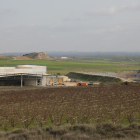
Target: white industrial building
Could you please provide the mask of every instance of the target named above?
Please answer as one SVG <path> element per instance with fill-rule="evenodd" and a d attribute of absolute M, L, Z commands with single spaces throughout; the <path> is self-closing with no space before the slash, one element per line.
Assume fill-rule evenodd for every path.
<path fill-rule="evenodd" d="M 61 59 L 68 59 L 68 57 L 61 57 Z"/>
<path fill-rule="evenodd" d="M 47 82 L 46 84 L 46 77 L 50 75 L 45 74 L 47 73 L 47 69 L 46 66 L 30 65 L 19 65 L 16 67 L 0 67 L 0 85 L 2 86 L 6 86 L 13 85 L 13 86 L 17 85 L 21 85 L 21 87 L 24 85 L 39 85 L 46 86 Z"/>

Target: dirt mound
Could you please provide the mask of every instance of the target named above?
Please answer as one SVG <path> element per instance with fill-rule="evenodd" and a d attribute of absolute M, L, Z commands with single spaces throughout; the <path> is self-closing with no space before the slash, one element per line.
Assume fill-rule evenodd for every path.
<path fill-rule="evenodd" d="M 19 55 L 18 57 L 14 57 L 14 60 L 32 60 L 32 59 L 25 56 L 21 56 L 21 58 Z"/>
<path fill-rule="evenodd" d="M 125 78 L 132 78 L 134 76 L 131 76 L 137 72 L 134 71 L 117 71 L 117 75 L 120 77 Z"/>
<path fill-rule="evenodd" d="M 49 57 L 46 53 L 42 52 L 40 53 L 39 53 L 33 58 L 37 59 L 50 60 L 51 60 L 53 59 Z"/>
<path fill-rule="evenodd" d="M 49 57 L 46 53 L 43 52 L 39 53 L 34 53 L 36 52 L 27 54 L 23 55 L 25 56 L 32 59 L 36 59 L 49 60 L 53 60 L 53 59 Z"/>
<path fill-rule="evenodd" d="M 1 55 L 3 54 L 0 54 L 0 58 L 6 58 L 8 57 Z"/>

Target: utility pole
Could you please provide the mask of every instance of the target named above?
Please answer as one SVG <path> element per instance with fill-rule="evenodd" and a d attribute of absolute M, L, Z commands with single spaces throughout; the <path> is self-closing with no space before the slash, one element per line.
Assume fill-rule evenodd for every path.
<path fill-rule="evenodd" d="M 23 77 L 21 73 L 21 87 L 23 87 L 22 82 L 23 84 Z"/>

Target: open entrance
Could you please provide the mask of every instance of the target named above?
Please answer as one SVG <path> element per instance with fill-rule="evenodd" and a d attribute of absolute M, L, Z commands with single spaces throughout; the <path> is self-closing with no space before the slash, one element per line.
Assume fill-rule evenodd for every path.
<path fill-rule="evenodd" d="M 0 86 L 22 86 L 20 87 L 25 86 L 31 86 L 42 85 L 42 81 L 43 77 L 42 74 L 38 74 L 26 73 L 15 73 L 9 74 L 11 73 L 7 74 L 7 73 L 0 76 Z"/>
<path fill-rule="evenodd" d="M 9 80 L 0 80 L 0 86 L 20 86 L 21 84 L 21 80 L 11 80 L 7 79 Z M 22 85 L 24 86 L 24 81 L 22 81 Z"/>
<path fill-rule="evenodd" d="M 41 80 L 39 78 L 37 81 L 37 85 L 41 85 Z"/>

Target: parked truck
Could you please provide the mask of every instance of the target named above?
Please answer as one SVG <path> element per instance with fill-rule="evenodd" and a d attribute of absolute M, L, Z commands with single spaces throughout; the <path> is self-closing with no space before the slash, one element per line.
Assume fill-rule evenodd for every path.
<path fill-rule="evenodd" d="M 88 84 L 84 83 L 77 83 L 78 86 L 86 86 Z"/>
<path fill-rule="evenodd" d="M 88 85 L 93 85 L 93 82 L 89 82 Z"/>

